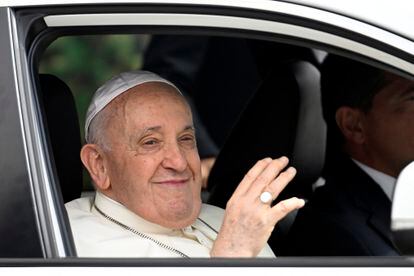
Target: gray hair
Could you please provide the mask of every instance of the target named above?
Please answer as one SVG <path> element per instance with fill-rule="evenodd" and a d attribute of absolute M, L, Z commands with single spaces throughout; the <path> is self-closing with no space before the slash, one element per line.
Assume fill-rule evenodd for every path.
<path fill-rule="evenodd" d="M 96 144 L 101 147 L 104 151 L 108 151 L 111 149 L 111 145 L 107 136 L 107 135 L 106 131 L 109 124 L 112 112 L 110 105 L 109 108 L 106 108 L 102 110 L 94 117 L 89 126 L 88 141 L 88 143 Z"/>

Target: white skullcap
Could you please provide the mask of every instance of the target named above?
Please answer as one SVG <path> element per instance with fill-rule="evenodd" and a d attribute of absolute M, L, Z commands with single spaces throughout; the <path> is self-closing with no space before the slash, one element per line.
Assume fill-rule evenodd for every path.
<path fill-rule="evenodd" d="M 118 96 L 130 89 L 138 85 L 150 82 L 160 82 L 165 83 L 173 87 L 181 94 L 180 90 L 173 84 L 165 79 L 149 71 L 136 70 L 134 71 L 124 72 L 114 77 L 98 88 L 93 97 L 87 111 L 85 125 L 85 139 L 88 143 L 89 135 L 89 127 L 94 117 L 102 110 L 113 100 Z"/>

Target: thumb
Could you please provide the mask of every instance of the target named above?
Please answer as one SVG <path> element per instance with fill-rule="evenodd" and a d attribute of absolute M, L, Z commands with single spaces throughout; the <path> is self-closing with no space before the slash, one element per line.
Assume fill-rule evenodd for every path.
<path fill-rule="evenodd" d="M 303 199 L 295 198 L 297 197 L 294 197 L 287 199 L 280 202 L 271 208 L 272 216 L 275 222 L 275 224 L 282 219 L 289 213 L 293 211 L 303 207 L 305 205 L 305 201 Z"/>

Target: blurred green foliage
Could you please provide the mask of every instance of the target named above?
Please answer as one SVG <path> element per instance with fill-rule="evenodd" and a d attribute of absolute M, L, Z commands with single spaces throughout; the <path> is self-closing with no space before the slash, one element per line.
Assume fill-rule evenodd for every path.
<path fill-rule="evenodd" d="M 82 138 L 84 121 L 87 108 L 93 94 L 98 87 L 115 75 L 121 72 L 129 70 L 138 69 L 142 68 L 143 54 L 150 37 L 146 35 L 100 35 L 98 36 L 74 36 L 62 37 L 53 42 L 46 50 L 43 55 L 40 63 L 39 72 L 42 73 L 52 74 L 62 79 L 70 87 L 75 99 L 76 106 L 78 111 Z"/>
<path fill-rule="evenodd" d="M 113 76 L 121 72 L 141 68 L 143 60 L 143 53 L 150 39 L 149 35 L 97 35 L 95 36 L 72 36 L 62 37 L 53 42 L 46 50 L 41 59 L 39 66 L 39 73 L 45 73 L 54 75 L 60 78 L 70 87 L 74 97 L 79 119 L 82 142 L 84 138 L 84 125 L 85 115 L 90 101 L 97 88 Z M 84 171 L 84 185 L 86 191 L 92 188 L 88 174 Z"/>

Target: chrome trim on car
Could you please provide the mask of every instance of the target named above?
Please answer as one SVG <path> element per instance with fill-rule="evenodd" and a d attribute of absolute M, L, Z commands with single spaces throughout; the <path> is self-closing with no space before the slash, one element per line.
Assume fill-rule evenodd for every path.
<path fill-rule="evenodd" d="M 36 99 L 32 88 L 25 50 L 20 44 L 21 42 L 18 37 L 18 32 L 16 19 L 12 11 L 9 8 L 9 19 L 11 23 L 10 34 L 12 38 L 12 51 L 15 80 L 16 89 L 22 135 L 25 151 L 27 168 L 32 191 L 33 201 L 35 205 L 34 209 L 43 245 L 43 249 L 45 257 L 64 257 L 66 256 L 62 234 L 62 229 L 58 222 L 56 209 L 55 205 L 60 203 L 54 201 L 51 190 L 51 177 L 49 172 L 45 150 L 45 139 L 42 139 L 41 126 L 36 105 Z"/>
<path fill-rule="evenodd" d="M 146 25 L 159 26 L 176 26 L 209 27 L 224 28 L 265 32 L 300 38 L 328 44 L 354 52 L 388 64 L 401 69 L 411 74 L 414 74 L 414 65 L 392 55 L 374 48 L 352 40 L 328 33 L 312 29 L 291 24 L 283 23 L 260 19 L 244 18 L 232 16 L 193 14 L 153 13 L 114 13 L 110 14 L 85 14 L 53 15 L 44 17 L 46 24 L 50 27 L 85 26 L 102 26 L 131 25 L 142 26 Z M 395 41 L 395 45 L 399 45 L 404 38 L 394 36 Z M 414 53 L 414 43 L 411 43 L 411 50 Z M 377 38 L 374 35 L 370 37 Z M 394 35 L 390 34 L 390 37 Z"/>
<path fill-rule="evenodd" d="M 409 53 L 413 53 L 412 41 L 403 38 L 392 32 L 398 32 L 402 35 L 407 35 L 407 23 L 399 29 L 394 26 L 393 21 L 387 18 L 379 18 L 374 9 L 364 9 L 362 14 L 367 13 L 370 19 L 373 23 L 369 24 L 353 19 L 358 17 L 352 14 L 345 4 L 341 3 L 331 4 L 321 3 L 318 1 L 292 1 L 289 3 L 285 1 L 241 0 L 229 0 L 225 1 L 219 0 L 200 0 L 196 1 L 190 0 L 121 0 L 116 1 L 112 0 L 96 1 L 75 0 L 71 1 L 40 0 L 34 1 L 23 1 L 3 0 L 0 6 L 20 7 L 21 6 L 40 6 L 45 5 L 52 6 L 90 4 L 101 6 L 105 5 L 134 4 L 185 5 L 197 6 L 245 9 L 267 12 L 276 12 L 296 17 L 300 17 L 342 28 L 345 30 L 352 30 L 370 38 L 373 33 L 376 33 L 376 37 L 381 37 L 386 44 L 394 40 L 393 37 L 402 38 L 398 43 L 389 45 L 399 45 L 398 47 Z M 399 9 L 400 11 L 411 10 L 409 2 L 401 0 L 391 6 L 394 9 Z M 406 11 L 405 21 L 400 22 L 411 22 L 411 14 Z M 347 16 L 340 15 L 342 6 L 343 14 L 347 14 Z M 384 19 L 388 19 L 387 23 L 383 23 Z M 388 7 L 384 3 L 382 7 Z M 375 26 L 386 26 L 380 28 Z"/>

